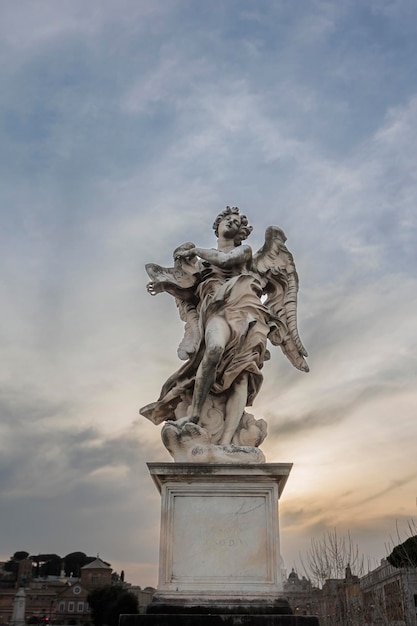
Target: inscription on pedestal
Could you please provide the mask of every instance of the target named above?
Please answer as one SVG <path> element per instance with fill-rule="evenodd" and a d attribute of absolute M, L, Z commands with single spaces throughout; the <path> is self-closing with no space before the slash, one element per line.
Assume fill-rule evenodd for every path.
<path fill-rule="evenodd" d="M 185 463 L 180 464 L 149 464 L 153 478 L 161 494 L 161 532 L 159 581 L 151 612 L 159 612 L 158 608 L 179 607 L 201 611 L 202 606 L 211 611 L 229 613 L 235 611 L 265 612 L 268 608 L 274 612 L 288 613 L 287 603 L 281 607 L 280 593 L 278 500 L 291 468 L 291 464 L 229 465 L 214 466 Z"/>
<path fill-rule="evenodd" d="M 178 496 L 173 498 L 174 543 L 172 557 L 172 579 L 193 580 L 201 578 L 206 581 L 210 578 L 229 581 L 231 577 L 236 580 L 261 580 L 271 582 L 271 573 L 268 569 L 268 545 L 266 512 L 269 507 L 266 496 L 238 497 L 228 497 L 212 495 L 203 497 L 195 496 L 190 504 L 189 498 Z M 192 508 L 192 517 L 190 520 L 190 508 Z"/>

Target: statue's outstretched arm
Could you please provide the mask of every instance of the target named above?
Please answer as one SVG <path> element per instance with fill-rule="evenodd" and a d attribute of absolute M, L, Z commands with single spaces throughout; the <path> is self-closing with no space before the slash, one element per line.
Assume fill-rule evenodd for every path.
<path fill-rule="evenodd" d="M 176 298 L 186 301 L 192 300 L 194 296 L 194 288 L 183 288 L 174 282 L 169 281 L 155 280 L 147 283 L 146 288 L 149 294 L 153 296 L 164 292 L 168 293 Z"/>
<path fill-rule="evenodd" d="M 250 246 L 242 245 L 234 248 L 228 252 L 224 252 L 213 249 L 207 249 L 196 247 L 182 251 L 177 254 L 177 259 L 190 258 L 196 256 L 218 267 L 226 269 L 250 261 L 252 254 Z"/>
<path fill-rule="evenodd" d="M 196 248 L 193 243 L 189 242 L 182 245 L 174 251 L 174 267 L 167 268 L 151 263 L 146 265 L 146 270 L 151 280 L 147 285 L 147 292 L 154 296 L 165 291 L 175 297 L 181 320 L 185 322 L 184 336 L 178 349 L 178 355 L 180 359 L 187 360 L 195 353 L 200 341 L 199 319 L 196 307 L 198 300 L 196 294 L 196 287 L 202 278 L 196 260 L 196 255 L 189 253 Z"/>
<path fill-rule="evenodd" d="M 174 251 L 174 267 L 167 268 L 153 263 L 146 264 L 145 268 L 151 280 L 147 285 L 147 291 L 153 296 L 163 292 L 169 293 L 175 297 L 185 301 L 192 301 L 195 295 L 195 288 L 201 278 L 196 262 L 192 260 L 192 256 L 189 251 L 196 249 L 194 244 L 190 242 L 183 244 Z"/>

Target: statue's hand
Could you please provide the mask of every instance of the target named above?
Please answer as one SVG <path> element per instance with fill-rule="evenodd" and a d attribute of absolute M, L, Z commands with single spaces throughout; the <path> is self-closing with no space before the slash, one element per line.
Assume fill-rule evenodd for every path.
<path fill-rule="evenodd" d="M 196 248 L 189 248 L 191 249 L 181 250 L 177 251 L 175 255 L 175 260 L 180 259 L 184 259 L 191 258 L 195 257 L 197 253 Z"/>
<path fill-rule="evenodd" d="M 157 294 L 162 292 L 164 289 L 162 284 L 157 282 L 149 282 L 146 286 L 146 288 L 149 294 L 153 296 L 157 295 Z"/>

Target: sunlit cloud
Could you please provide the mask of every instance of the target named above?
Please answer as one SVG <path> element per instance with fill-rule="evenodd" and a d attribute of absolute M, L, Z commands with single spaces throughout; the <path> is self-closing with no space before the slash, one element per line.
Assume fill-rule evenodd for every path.
<path fill-rule="evenodd" d="M 282 551 L 289 565 L 311 538 L 335 527 L 351 532 L 373 561 L 380 559 L 396 524 L 415 515 L 416 314 L 417 97 L 415 86 L 417 8 L 411 0 L 363 3 L 315 0 L 304 7 L 295 3 L 211 3 L 210 10 L 182 3 L 121 2 L 41 1 L 34 4 L 25 0 L 3 6 L 0 30 L 2 42 L 0 236 L 2 255 L 0 291 L 1 522 L 4 529 L 3 558 L 17 550 L 97 553 L 142 585 L 157 583 L 159 496 L 145 468 L 148 461 L 171 460 L 160 440 L 160 429 L 138 415 L 138 408 L 157 399 L 162 384 L 180 365 L 175 351 L 184 331 L 173 299 L 165 293 L 152 299 L 146 291 L 145 262 L 170 266 L 174 248 L 187 240 L 208 248 L 215 245 L 212 220 L 225 205 L 239 205 L 255 228 L 248 242 L 257 251 L 270 223 L 283 227 L 300 276 L 299 330 L 309 352 L 310 374 L 295 371 L 278 347 L 264 369 L 264 384 L 252 410 L 268 421 L 269 435 L 263 445 L 268 461 L 295 463 L 281 501 Z"/>

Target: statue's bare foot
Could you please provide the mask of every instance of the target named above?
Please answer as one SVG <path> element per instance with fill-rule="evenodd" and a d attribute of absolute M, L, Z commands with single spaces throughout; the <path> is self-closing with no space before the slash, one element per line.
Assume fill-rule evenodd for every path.
<path fill-rule="evenodd" d="M 184 416 L 186 417 L 183 417 L 174 421 L 170 422 L 178 428 L 180 429 L 184 426 L 191 421 L 191 418 L 188 416 Z"/>
<path fill-rule="evenodd" d="M 202 443 L 210 443 L 211 437 L 207 430 L 192 422 L 188 422 L 183 428 L 181 434 L 183 443 L 189 440 L 198 440 Z"/>
<path fill-rule="evenodd" d="M 174 425 L 178 428 L 181 429 L 187 424 L 192 423 L 196 424 L 198 421 L 198 416 L 186 416 L 173 421 L 175 420 L 167 420 L 167 423 Z"/>

